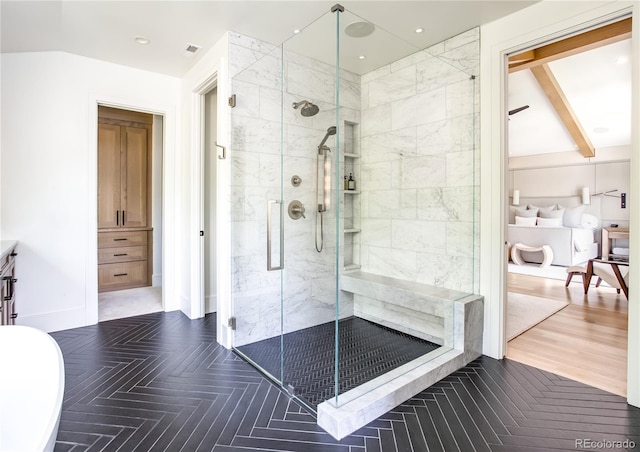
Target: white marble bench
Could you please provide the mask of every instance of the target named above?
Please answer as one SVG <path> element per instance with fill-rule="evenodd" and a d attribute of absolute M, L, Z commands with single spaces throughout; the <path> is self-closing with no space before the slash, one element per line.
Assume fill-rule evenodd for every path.
<path fill-rule="evenodd" d="M 352 293 L 354 297 L 354 314 L 358 317 L 437 343 L 442 347 L 352 390 L 338 396 L 337 407 L 333 398 L 320 404 L 318 408 L 318 424 L 336 438 L 340 439 L 351 433 L 480 356 L 482 352 L 483 310 L 483 297 L 423 284 L 358 271 L 340 275 L 341 290 Z"/>
<path fill-rule="evenodd" d="M 420 283 L 363 272 L 350 272 L 341 276 L 341 290 L 354 293 L 354 315 L 365 319 L 441 345 L 445 345 L 463 350 L 462 342 L 456 347 L 453 333 L 464 331 L 464 322 L 469 313 L 465 311 L 467 305 L 475 302 L 482 306 L 482 297 L 480 296 Z M 454 318 L 462 323 L 454 324 Z M 481 331 L 483 322 L 479 322 Z M 478 314 L 482 314 L 481 308 Z"/>

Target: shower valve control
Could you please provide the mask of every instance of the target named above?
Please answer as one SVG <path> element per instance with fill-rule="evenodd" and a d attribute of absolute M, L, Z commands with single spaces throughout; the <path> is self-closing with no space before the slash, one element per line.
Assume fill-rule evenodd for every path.
<path fill-rule="evenodd" d="M 301 202 L 297 200 L 292 200 L 294 201 L 291 201 L 288 207 L 288 213 L 291 219 L 296 220 L 297 220 L 301 218 L 306 218 L 304 214 L 305 210 L 304 206 Z"/>

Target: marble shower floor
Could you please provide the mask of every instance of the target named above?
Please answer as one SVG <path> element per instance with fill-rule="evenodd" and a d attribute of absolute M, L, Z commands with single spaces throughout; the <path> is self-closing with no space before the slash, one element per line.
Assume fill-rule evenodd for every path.
<path fill-rule="evenodd" d="M 99 321 L 104 321 L 146 314 L 162 311 L 162 287 L 158 286 L 154 286 L 99 293 L 98 295 L 99 313 Z"/>

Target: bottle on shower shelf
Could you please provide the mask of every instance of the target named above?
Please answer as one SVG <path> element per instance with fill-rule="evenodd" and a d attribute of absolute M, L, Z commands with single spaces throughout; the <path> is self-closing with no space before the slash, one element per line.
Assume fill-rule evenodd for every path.
<path fill-rule="evenodd" d="M 355 181 L 351 172 L 349 175 L 349 178 L 347 182 L 348 188 L 347 186 L 348 190 L 355 190 Z"/>
<path fill-rule="evenodd" d="M 348 190 L 348 178 L 345 174 L 344 179 L 344 190 Z"/>

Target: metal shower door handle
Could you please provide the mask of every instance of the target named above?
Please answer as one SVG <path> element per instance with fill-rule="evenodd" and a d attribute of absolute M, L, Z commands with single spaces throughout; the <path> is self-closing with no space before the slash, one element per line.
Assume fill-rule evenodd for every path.
<path fill-rule="evenodd" d="M 278 200 L 268 200 L 267 203 L 267 271 L 283 270 L 284 266 L 284 253 L 283 240 L 284 242 L 283 226 L 282 201 Z M 272 216 L 271 211 L 272 204 L 279 204 L 280 239 L 280 251 L 279 255 L 280 259 L 279 266 L 276 267 L 272 266 L 271 260 L 272 256 L 272 242 L 271 238 L 272 230 L 272 224 L 271 220 Z"/>

